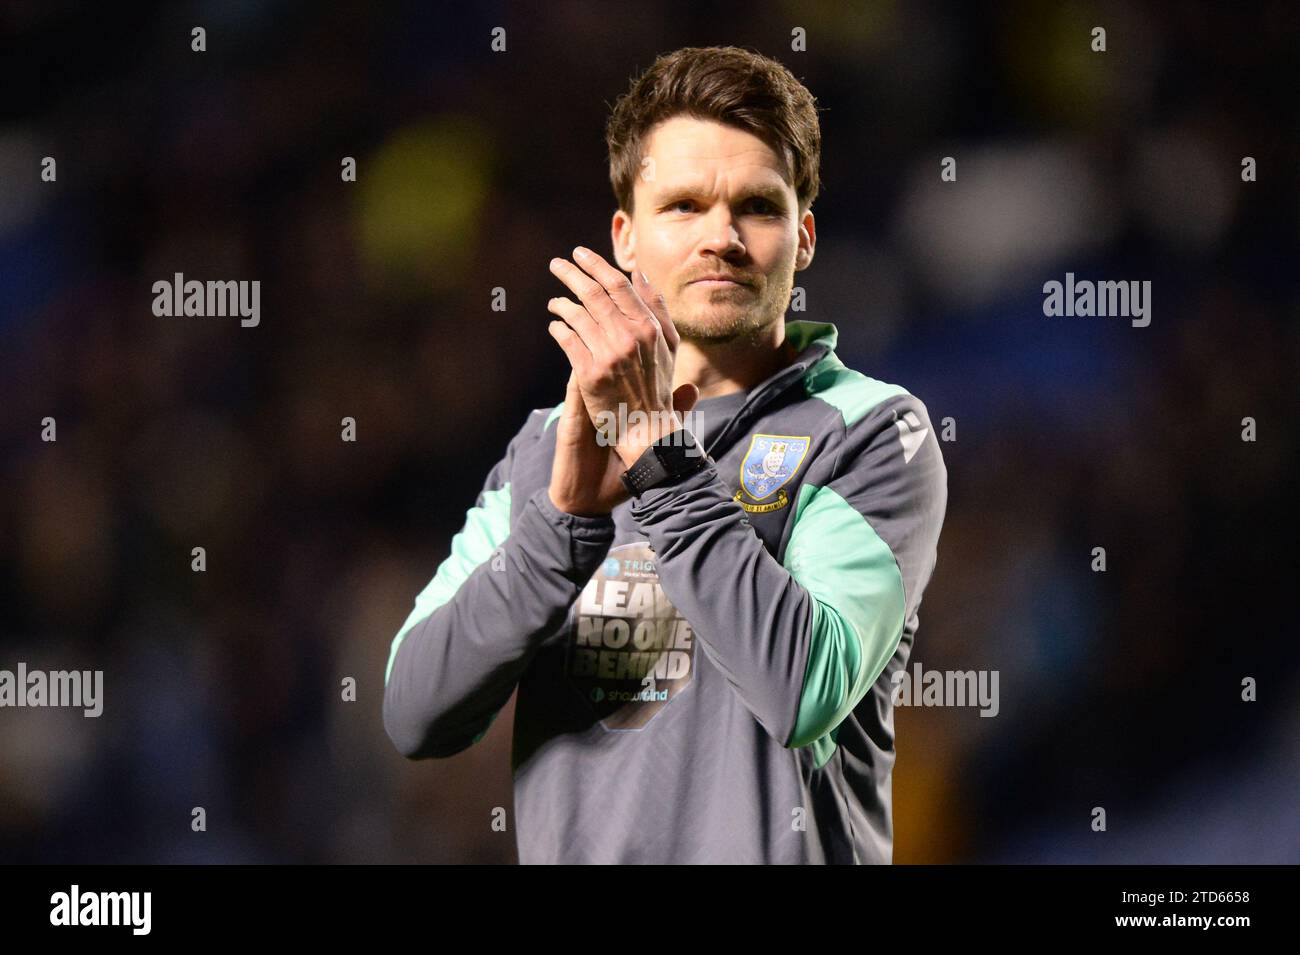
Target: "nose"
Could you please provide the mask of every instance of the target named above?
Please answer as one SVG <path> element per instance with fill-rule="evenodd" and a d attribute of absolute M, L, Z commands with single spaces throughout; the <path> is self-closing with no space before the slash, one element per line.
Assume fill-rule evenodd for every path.
<path fill-rule="evenodd" d="M 735 257 L 744 253 L 745 247 L 735 226 L 734 217 L 727 203 L 716 203 L 704 220 L 704 234 L 700 244 L 700 251 L 713 254 L 719 257 Z"/>

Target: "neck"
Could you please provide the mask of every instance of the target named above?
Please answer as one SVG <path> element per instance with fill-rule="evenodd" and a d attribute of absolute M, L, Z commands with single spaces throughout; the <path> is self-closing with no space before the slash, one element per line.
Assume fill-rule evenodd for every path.
<path fill-rule="evenodd" d="M 792 346 L 785 340 L 784 322 L 776 322 L 750 336 L 743 336 L 727 341 L 681 340 L 676 353 L 674 368 L 674 388 L 688 382 L 696 384 L 701 399 L 719 397 L 752 388 L 792 362 L 797 357 Z"/>

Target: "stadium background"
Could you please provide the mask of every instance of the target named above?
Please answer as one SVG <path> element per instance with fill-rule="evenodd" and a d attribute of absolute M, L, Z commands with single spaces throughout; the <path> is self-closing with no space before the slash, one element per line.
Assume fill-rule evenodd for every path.
<path fill-rule="evenodd" d="M 779 58 L 807 83 L 822 107 L 824 148 L 816 262 L 799 276 L 811 318 L 838 324 L 842 359 L 867 374 L 906 385 L 958 431 L 947 445 L 950 505 L 912 659 L 928 669 L 998 669 L 1001 709 L 898 709 L 896 862 L 1299 862 L 1300 688 L 1293 586 L 1297 342 L 1297 25 L 1294 5 L 657 3 L 425 4 L 209 3 L 105 6 L 33 1 L 0 5 L 0 419 L 3 423 L 0 667 L 105 669 L 105 713 L 0 709 L 0 861 L 219 862 L 514 861 L 514 833 L 491 830 L 491 807 L 511 805 L 508 708 L 482 743 L 448 761 L 405 762 L 381 728 L 382 675 L 390 641 L 442 557 L 485 475 L 529 410 L 561 400 L 567 365 L 547 334 L 548 259 L 582 242 L 606 251 L 612 201 L 601 133 L 608 105 L 656 54 L 687 45 L 740 44 Z M 179 271 L 190 277 L 262 281 L 262 324 L 245 330 L 235 318 L 154 318 L 150 285 Z M 1070 272 L 1092 278 L 1153 281 L 1153 320 L 1044 318 L 1041 285 Z M 957 158 L 958 182 L 939 182 L 940 157 Z M 58 443 L 38 440 L 44 416 L 58 419 Z M 357 158 L 358 182 L 340 182 L 341 157 Z M 44 155 L 57 157 L 57 183 L 38 180 Z M 207 547 L 208 572 L 190 572 L 194 545 Z M 340 441 L 341 417 L 358 420 L 357 443 Z M 1241 182 L 1241 157 L 1256 157 L 1258 182 Z M 193 806 L 206 807 L 208 831 L 190 832 Z M 1240 701 L 1245 676 L 1258 680 L 1258 703 Z M 1107 548 L 1107 572 L 1089 570 L 1094 546 Z M 1108 809 L 1108 832 L 1089 829 L 1096 805 Z M 807 29 L 807 53 L 789 49 L 793 27 Z M 359 701 L 340 701 L 345 676 L 357 678 Z M 190 51 L 194 25 L 207 29 L 207 52 Z M 1107 28 L 1107 52 L 1088 49 L 1096 25 Z M 508 289 L 508 310 L 490 310 L 494 286 Z M 494 26 L 506 28 L 507 52 L 490 51 Z M 1258 441 L 1240 440 L 1245 415 L 1258 421 Z"/>

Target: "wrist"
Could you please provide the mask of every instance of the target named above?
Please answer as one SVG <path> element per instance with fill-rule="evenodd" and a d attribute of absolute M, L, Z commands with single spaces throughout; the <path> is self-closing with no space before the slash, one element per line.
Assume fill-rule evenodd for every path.
<path fill-rule="evenodd" d="M 638 442 L 618 445 L 615 450 L 626 469 L 632 468 L 651 446 L 653 442 Z"/>
<path fill-rule="evenodd" d="M 658 441 L 647 446 L 643 452 L 629 464 L 628 468 L 620 477 L 623 484 L 634 497 L 638 497 L 647 490 L 668 484 L 674 484 L 708 467 L 711 462 L 688 428 L 681 427 L 663 436 Z"/>
<path fill-rule="evenodd" d="M 590 519 L 601 518 L 607 518 L 611 515 L 609 510 L 601 510 L 590 505 L 571 500 L 562 493 L 558 493 L 553 485 L 547 488 L 546 499 L 557 512 L 574 517 Z"/>
<path fill-rule="evenodd" d="M 675 433 L 685 429 L 676 412 L 663 412 L 650 416 L 650 424 L 629 429 L 616 444 L 614 450 L 626 468 L 630 468 L 655 444 L 662 441 L 672 441 Z"/>

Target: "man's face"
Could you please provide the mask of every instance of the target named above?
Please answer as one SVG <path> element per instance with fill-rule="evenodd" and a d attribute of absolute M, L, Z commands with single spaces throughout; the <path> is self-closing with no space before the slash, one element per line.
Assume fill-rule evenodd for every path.
<path fill-rule="evenodd" d="M 634 212 L 616 211 L 611 227 L 617 264 L 625 270 L 640 269 L 665 298 L 668 310 L 683 341 L 724 342 L 752 334 L 782 320 L 789 302 L 794 272 L 810 265 L 816 238 L 812 211 L 800 216 L 795 191 L 782 175 L 782 161 L 776 152 L 754 135 L 722 123 L 682 115 L 661 122 L 650 132 L 634 189 Z M 735 282 L 700 281 L 715 274 L 731 277 Z"/>

